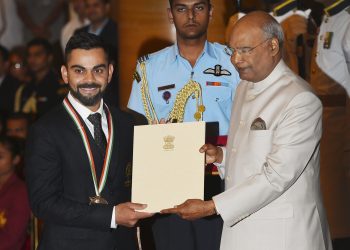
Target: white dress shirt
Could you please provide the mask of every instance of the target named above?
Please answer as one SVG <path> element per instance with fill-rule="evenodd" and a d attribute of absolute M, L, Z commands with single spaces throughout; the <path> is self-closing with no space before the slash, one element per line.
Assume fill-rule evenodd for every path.
<path fill-rule="evenodd" d="M 68 99 L 74 108 L 76 110 L 83 120 L 88 128 L 93 138 L 94 136 L 94 127 L 92 123 L 87 119 L 90 114 L 99 113 L 101 114 L 101 117 L 102 129 L 105 134 L 107 141 L 109 137 L 108 128 L 107 116 L 103 108 L 103 103 L 104 105 L 103 98 L 97 111 L 93 113 L 90 109 L 83 105 L 79 102 L 69 93 L 68 95 Z M 111 221 L 111 228 L 115 228 L 118 226 L 115 222 L 115 209 L 113 209 Z"/>

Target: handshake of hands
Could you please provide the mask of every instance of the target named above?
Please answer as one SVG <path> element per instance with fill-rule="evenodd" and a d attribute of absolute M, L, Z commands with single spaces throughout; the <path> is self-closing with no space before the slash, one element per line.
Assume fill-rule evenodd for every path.
<path fill-rule="evenodd" d="M 193 220 L 212 215 L 216 214 L 215 203 L 211 200 L 205 201 L 198 199 L 190 199 L 179 205 L 172 208 L 165 209 L 160 212 L 163 214 L 177 214 L 184 219 Z M 145 209 L 148 205 L 128 202 L 126 203 L 121 203 L 115 207 L 116 220 L 116 224 L 121 225 L 128 227 L 134 227 L 138 221 L 138 220 L 150 217 L 154 215 L 153 213 L 139 212 L 141 210 Z M 210 164 L 216 162 L 221 163 L 223 159 L 223 152 L 221 148 L 210 144 L 205 144 L 198 150 L 202 153 L 206 153 L 206 164 Z"/>

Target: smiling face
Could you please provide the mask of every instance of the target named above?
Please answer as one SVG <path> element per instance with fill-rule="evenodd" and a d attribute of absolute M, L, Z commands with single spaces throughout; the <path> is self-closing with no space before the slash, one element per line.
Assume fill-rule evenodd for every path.
<path fill-rule="evenodd" d="M 170 9 L 168 9 L 168 15 L 170 22 L 174 23 L 176 30 L 178 38 L 186 40 L 187 39 L 196 39 L 206 37 L 208 25 L 210 20 L 212 16 L 212 8 L 208 0 L 173 0 L 172 5 Z"/>
<path fill-rule="evenodd" d="M 113 71 L 113 65 L 108 63 L 107 55 L 102 48 L 94 48 L 89 50 L 81 49 L 73 49 L 67 58 L 66 65 L 62 66 L 61 69 L 62 77 L 65 83 L 69 85 L 70 92 L 79 102 L 93 111 L 96 111 L 99 107 L 103 94 L 107 86 L 111 79 Z"/>

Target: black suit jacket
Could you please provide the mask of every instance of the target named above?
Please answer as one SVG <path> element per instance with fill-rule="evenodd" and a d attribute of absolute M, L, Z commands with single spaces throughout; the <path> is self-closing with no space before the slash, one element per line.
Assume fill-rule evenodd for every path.
<path fill-rule="evenodd" d="M 27 182 L 29 190 L 30 203 L 34 214 L 45 222 L 39 248 L 52 250 L 65 249 L 86 249 L 97 250 L 106 249 L 131 250 L 136 249 L 136 238 L 134 229 L 130 229 L 120 226 L 115 229 L 110 229 L 111 218 L 114 205 L 130 200 L 130 186 L 131 176 L 128 167 L 131 163 L 133 127 L 130 117 L 126 114 L 116 109 L 111 109 L 114 125 L 115 139 L 112 151 L 111 163 L 106 184 L 101 196 L 108 200 L 109 205 L 89 205 L 89 197 L 95 196 L 94 188 L 87 155 L 80 135 L 72 119 L 61 104 L 42 118 L 32 126 L 28 140 L 26 156 L 26 164 Z M 96 155 L 98 148 L 92 141 L 92 152 Z M 96 161 L 101 162 L 101 158 Z"/>

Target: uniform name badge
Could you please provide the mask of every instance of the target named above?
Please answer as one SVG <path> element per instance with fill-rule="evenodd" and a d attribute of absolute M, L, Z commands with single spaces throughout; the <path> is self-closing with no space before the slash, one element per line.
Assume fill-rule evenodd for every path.
<path fill-rule="evenodd" d="M 323 47 L 325 49 L 330 49 L 333 36 L 333 32 L 326 32 L 324 36 L 324 40 Z"/>
<path fill-rule="evenodd" d="M 107 205 L 108 201 L 100 195 L 106 183 L 107 176 L 108 174 L 111 157 L 114 138 L 113 122 L 110 111 L 109 111 L 107 106 L 105 106 L 107 111 L 107 118 L 109 135 L 107 145 L 105 157 L 101 175 L 99 182 L 97 184 L 97 179 L 96 168 L 91 148 L 85 128 L 80 120 L 78 115 L 69 101 L 67 97 L 63 102 L 65 108 L 77 127 L 79 131 L 85 147 L 89 161 L 90 165 L 90 169 L 94 186 L 96 196 L 89 197 L 89 205 L 102 204 Z"/>

